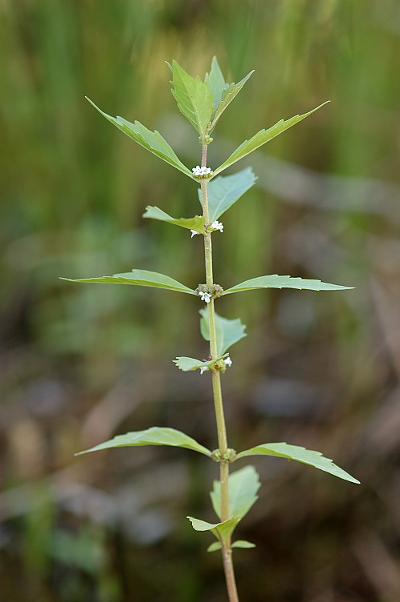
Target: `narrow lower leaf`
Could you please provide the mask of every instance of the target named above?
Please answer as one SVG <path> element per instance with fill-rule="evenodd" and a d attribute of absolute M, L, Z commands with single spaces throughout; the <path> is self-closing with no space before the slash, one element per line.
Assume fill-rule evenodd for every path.
<path fill-rule="evenodd" d="M 220 542 L 226 542 L 233 532 L 235 528 L 240 521 L 240 517 L 234 516 L 227 520 L 219 523 L 209 523 L 205 521 L 188 516 L 187 517 L 190 521 L 194 530 L 203 532 L 204 531 L 211 531 L 216 537 Z"/>
<path fill-rule="evenodd" d="M 198 360 L 194 358 L 182 356 L 177 358 L 173 361 L 180 370 L 185 371 L 191 371 L 199 369 L 203 372 L 209 369 L 216 364 L 222 361 L 228 354 L 225 354 L 220 357 L 216 359 L 205 361 Z"/>
<path fill-rule="evenodd" d="M 231 544 L 231 548 L 238 548 L 249 549 L 257 547 L 253 543 L 243 540 L 237 540 Z M 212 552 L 217 551 L 222 549 L 222 544 L 218 541 L 217 541 L 213 543 L 207 548 L 207 552 Z"/>
<path fill-rule="evenodd" d="M 206 73 L 205 78 L 205 82 L 207 82 L 210 92 L 213 96 L 213 105 L 215 111 L 221 102 L 225 91 L 229 86 L 229 84 L 225 82 L 225 80 L 220 68 L 216 57 L 214 56 L 211 63 L 211 68 L 210 73 Z"/>
<path fill-rule="evenodd" d="M 236 162 L 257 149 L 277 136 L 313 113 L 329 102 L 328 100 L 312 110 L 304 114 L 295 116 L 287 120 L 282 119 L 273 126 L 267 130 L 263 129 L 261 130 L 250 139 L 243 142 L 228 158 L 225 162 L 214 171 L 214 175 L 216 175 L 232 165 Z"/>
<path fill-rule="evenodd" d="M 174 218 L 159 208 L 155 206 L 147 206 L 144 214 L 143 215 L 144 218 L 149 218 L 158 220 L 173 224 L 190 230 L 193 230 L 199 233 L 204 233 L 204 226 L 205 220 L 204 216 L 196 216 L 192 218 Z"/>
<path fill-rule="evenodd" d="M 284 442 L 279 443 L 268 443 L 257 446 L 244 451 L 237 454 L 236 459 L 251 456 L 259 455 L 276 456 L 298 461 L 312 466 L 340 478 L 354 483 L 359 484 L 359 481 L 333 463 L 333 461 L 323 456 L 320 452 L 306 449 L 302 447 L 288 444 Z"/>
<path fill-rule="evenodd" d="M 297 277 L 293 277 L 286 275 L 270 275 L 262 276 L 247 280 L 224 291 L 223 295 L 250 290 L 265 288 L 283 288 L 302 289 L 318 291 L 337 290 L 341 290 L 352 289 L 353 287 L 339 285 L 321 282 L 320 280 L 312 279 L 305 279 Z"/>
<path fill-rule="evenodd" d="M 215 323 L 217 339 L 217 351 L 219 356 L 221 356 L 234 344 L 246 336 L 245 330 L 246 326 L 242 324 L 240 319 L 227 319 L 219 315 L 215 311 Z M 203 308 L 199 312 L 201 315 L 200 326 L 201 334 L 206 341 L 210 341 L 209 324 L 209 315 L 207 309 Z"/>
<path fill-rule="evenodd" d="M 187 73 L 176 61 L 173 61 L 171 69 L 173 76 L 173 88 L 172 93 L 177 102 L 179 110 L 186 117 L 203 139 L 209 126 L 214 109 L 213 104 L 213 97 L 211 93 L 207 81 L 203 82 L 198 76 L 194 78 Z"/>
<path fill-rule="evenodd" d="M 220 176 L 210 181 L 207 187 L 207 193 L 209 210 L 210 222 L 215 221 L 235 203 L 245 192 L 251 188 L 257 179 L 250 166 L 232 175 L 228 176 Z M 200 203 L 201 205 L 201 190 L 198 191 Z"/>
<path fill-rule="evenodd" d="M 210 132 L 214 129 L 220 117 L 225 110 L 234 99 L 241 90 L 250 77 L 254 72 L 253 70 L 245 76 L 240 82 L 236 83 L 231 83 L 227 88 L 223 90 L 222 95 L 222 99 L 215 111 L 209 131 Z"/>
<path fill-rule="evenodd" d="M 115 126 L 136 142 L 146 149 L 183 173 L 193 179 L 193 174 L 179 159 L 171 147 L 161 135 L 158 131 L 151 131 L 144 126 L 138 121 L 132 123 L 119 116 L 113 117 L 105 113 L 88 98 L 86 97 L 89 102 L 108 120 Z"/>
<path fill-rule="evenodd" d="M 80 452 L 76 455 L 113 448 L 131 446 L 161 445 L 186 448 L 203 454 L 210 457 L 212 452 L 200 444 L 195 440 L 184 433 L 173 428 L 161 427 L 152 427 L 146 430 L 131 432 L 123 435 L 119 435 L 108 441 L 87 450 Z"/>
<path fill-rule="evenodd" d="M 256 547 L 255 544 L 252 543 L 245 540 L 238 540 L 234 542 L 233 542 L 231 546 L 233 548 L 251 549 Z"/>
<path fill-rule="evenodd" d="M 229 475 L 229 494 L 228 502 L 229 514 L 243 518 L 248 512 L 258 498 L 257 493 L 260 487 L 259 475 L 253 466 L 247 466 Z M 214 481 L 213 490 L 210 494 L 213 507 L 218 517 L 221 518 L 221 490 L 220 481 Z"/>
<path fill-rule="evenodd" d="M 173 279 L 166 275 L 155 272 L 137 269 L 133 269 L 131 272 L 118 274 L 111 276 L 107 276 L 95 278 L 83 279 L 74 279 L 60 278 L 63 280 L 82 283 L 100 283 L 125 284 L 161 288 L 196 295 L 195 291 Z"/>

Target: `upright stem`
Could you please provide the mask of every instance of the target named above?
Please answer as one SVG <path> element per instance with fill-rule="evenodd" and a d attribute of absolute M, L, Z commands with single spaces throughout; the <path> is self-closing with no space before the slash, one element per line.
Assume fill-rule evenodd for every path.
<path fill-rule="evenodd" d="M 213 369 L 212 374 L 212 383 L 220 459 L 221 522 L 229 519 L 228 489 L 229 477 L 229 463 L 225 459 L 228 448 L 221 385 L 220 371 Z M 239 602 L 235 580 L 232 557 L 230 537 L 227 542 L 222 544 L 223 563 L 229 599 L 230 602 Z M 214 283 L 213 278 L 212 249 L 211 233 L 205 233 L 204 239 L 206 282 L 207 287 L 212 287 Z M 210 355 L 214 360 L 218 357 L 215 319 L 214 298 L 208 304 L 210 344 Z M 209 216 L 207 189 L 207 180 L 201 180 L 201 187 L 203 214 L 205 218 L 205 225 L 208 226 L 210 221 Z M 206 168 L 207 150 L 207 145 L 203 144 L 201 166 Z"/>

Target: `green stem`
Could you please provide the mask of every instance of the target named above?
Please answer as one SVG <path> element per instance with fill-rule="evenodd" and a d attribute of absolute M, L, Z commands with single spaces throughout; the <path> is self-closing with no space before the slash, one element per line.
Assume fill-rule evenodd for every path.
<path fill-rule="evenodd" d="M 228 449 L 221 385 L 220 371 L 213 369 L 212 374 L 212 383 L 220 458 L 221 516 L 221 522 L 230 519 L 228 501 L 229 463 L 224 458 Z M 224 570 L 229 598 L 229 602 L 239 602 L 235 580 L 232 557 L 230 537 L 227 542 L 222 545 L 222 553 Z M 212 287 L 214 283 L 213 276 L 212 249 L 211 233 L 205 233 L 204 240 L 206 283 L 207 287 Z M 210 344 L 210 354 L 213 359 L 218 358 L 215 319 L 214 298 L 208 304 Z M 209 225 L 209 215 L 207 191 L 207 180 L 201 180 L 201 189 L 203 213 L 205 219 L 205 226 Z M 207 150 L 207 145 L 203 144 L 201 165 L 206 168 Z"/>

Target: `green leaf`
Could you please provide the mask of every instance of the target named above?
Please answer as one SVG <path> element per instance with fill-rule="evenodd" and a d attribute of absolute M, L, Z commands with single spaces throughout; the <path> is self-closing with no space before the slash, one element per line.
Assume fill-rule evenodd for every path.
<path fill-rule="evenodd" d="M 229 87 L 229 84 L 225 82 L 225 80 L 220 68 L 216 57 L 214 56 L 211 63 L 211 68 L 210 73 L 205 74 L 205 82 L 207 82 L 210 92 L 213 96 L 213 103 L 214 109 L 215 111 L 222 100 L 224 91 Z"/>
<path fill-rule="evenodd" d="M 243 540 L 237 540 L 231 544 L 231 548 L 239 548 L 248 549 L 256 547 L 253 543 Z M 222 544 L 218 541 L 217 541 L 213 543 L 207 548 L 207 552 L 212 552 L 217 551 L 222 549 Z"/>
<path fill-rule="evenodd" d="M 219 356 L 221 356 L 234 344 L 246 336 L 245 330 L 246 326 L 242 324 L 240 319 L 229 320 L 215 313 L 215 323 L 217 339 L 217 351 Z M 204 308 L 199 311 L 202 317 L 200 321 L 200 328 L 202 336 L 206 341 L 210 341 L 209 326 L 209 317 L 207 308 Z"/>
<path fill-rule="evenodd" d="M 302 120 L 310 115 L 329 102 L 328 100 L 312 110 L 304 114 L 295 116 L 285 121 L 282 119 L 273 126 L 267 130 L 262 129 L 249 140 L 245 140 L 229 157 L 225 162 L 214 171 L 214 175 L 216 175 L 247 155 L 260 147 Z"/>
<path fill-rule="evenodd" d="M 204 232 L 204 226 L 205 220 L 204 216 L 196 216 L 192 218 L 174 218 L 169 215 L 165 212 L 159 208 L 155 206 L 147 206 L 146 211 L 143 215 L 144 218 L 149 218 L 158 220 L 170 223 L 187 229 L 194 230 L 200 234 Z"/>
<path fill-rule="evenodd" d="M 251 549 L 256 547 L 255 544 L 252 543 L 245 540 L 238 540 L 234 542 L 233 542 L 231 546 L 233 548 Z"/>
<path fill-rule="evenodd" d="M 192 371 L 198 369 L 208 369 L 212 366 L 224 359 L 228 354 L 224 354 L 219 358 L 207 361 L 201 361 L 194 358 L 182 356 L 177 358 L 173 361 L 180 370 L 184 371 Z"/>
<path fill-rule="evenodd" d="M 227 88 L 223 90 L 222 99 L 215 111 L 212 121 L 211 126 L 209 129 L 209 134 L 215 127 L 217 122 L 222 114 L 229 105 L 234 99 L 238 93 L 239 93 L 254 71 L 254 70 L 249 73 L 238 83 L 231 83 Z"/>
<path fill-rule="evenodd" d="M 301 289 L 318 291 L 341 290 L 352 289 L 353 287 L 339 285 L 321 282 L 320 280 L 312 279 L 304 279 L 297 277 L 293 278 L 287 275 L 278 275 L 275 274 L 271 275 L 262 276 L 247 280 L 226 290 L 222 293 L 223 295 L 250 290 L 265 288 L 289 288 L 303 290 Z"/>
<path fill-rule="evenodd" d="M 215 221 L 235 203 L 245 192 L 251 188 L 257 179 L 250 166 L 235 174 L 228 176 L 220 176 L 210 181 L 207 187 L 207 193 L 209 210 L 210 222 Z M 198 190 L 200 205 L 201 203 L 201 190 Z"/>
<path fill-rule="evenodd" d="M 233 532 L 235 528 L 240 521 L 240 517 L 234 516 L 227 520 L 219 523 L 209 523 L 205 521 L 188 516 L 187 517 L 190 521 L 194 530 L 203 532 L 206 531 L 211 531 L 217 538 L 221 542 L 226 542 L 227 540 Z"/>
<path fill-rule="evenodd" d="M 257 492 L 260 487 L 259 475 L 253 466 L 247 466 L 229 475 L 229 515 L 234 516 L 244 517 L 258 498 Z M 213 490 L 210 494 L 213 507 L 218 517 L 221 518 L 220 512 L 221 510 L 221 492 L 220 481 L 214 481 L 214 485 Z"/>
<path fill-rule="evenodd" d="M 110 440 L 85 451 L 80 452 L 76 455 L 112 448 L 131 446 L 162 445 L 186 448 L 203 454 L 210 457 L 212 452 L 201 445 L 195 440 L 184 433 L 173 428 L 161 427 L 152 427 L 145 430 L 132 432 L 122 435 L 117 436 Z"/>
<path fill-rule="evenodd" d="M 118 274 L 111 276 L 107 276 L 95 278 L 83 279 L 76 279 L 60 278 L 63 280 L 82 283 L 101 283 L 124 284 L 153 287 L 166 289 L 196 295 L 196 292 L 166 275 L 155 272 L 137 269 L 133 269 L 131 272 Z"/>
<path fill-rule="evenodd" d="M 158 131 L 151 131 L 137 121 L 131 123 L 119 116 L 115 118 L 105 113 L 88 98 L 86 97 L 89 102 L 109 121 L 133 140 L 152 153 L 168 163 L 186 175 L 193 179 L 193 174 L 179 159 L 171 147 L 161 135 Z"/>
<path fill-rule="evenodd" d="M 236 459 L 238 459 L 249 456 L 260 455 L 276 456 L 294 460 L 307 464 L 345 480 L 359 484 L 359 481 L 337 466 L 329 459 L 324 457 L 320 452 L 309 450 L 299 446 L 291 445 L 283 442 L 281 443 L 268 443 L 257 446 L 244 451 L 237 454 Z"/>
<path fill-rule="evenodd" d="M 180 111 L 189 121 L 198 132 L 203 141 L 214 110 L 213 103 L 213 98 L 207 82 L 202 82 L 199 76 L 194 78 L 181 68 L 176 61 L 173 61 L 171 66 L 173 77 L 173 88 L 172 93 L 176 100 Z"/>

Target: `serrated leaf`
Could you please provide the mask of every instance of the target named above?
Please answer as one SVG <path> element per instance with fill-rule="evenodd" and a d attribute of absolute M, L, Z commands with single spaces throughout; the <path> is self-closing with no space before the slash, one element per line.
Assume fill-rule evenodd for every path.
<path fill-rule="evenodd" d="M 192 218 L 174 218 L 159 208 L 155 206 L 147 206 L 144 214 L 143 215 L 144 218 L 149 218 L 170 223 L 187 229 L 194 230 L 199 233 L 204 233 L 204 226 L 205 220 L 204 216 L 196 216 Z"/>
<path fill-rule="evenodd" d="M 131 446 L 161 445 L 186 448 L 211 457 L 211 451 L 200 444 L 195 440 L 179 430 L 165 427 L 152 427 L 146 430 L 131 432 L 123 435 L 119 435 L 108 441 L 87 450 L 80 452 L 76 455 L 113 448 Z"/>
<path fill-rule="evenodd" d="M 209 87 L 210 92 L 213 96 L 213 103 L 214 109 L 215 111 L 222 100 L 224 91 L 229 87 L 229 84 L 225 82 L 225 80 L 220 68 L 216 57 L 214 56 L 212 60 L 211 65 L 210 73 L 206 73 L 205 80 Z"/>
<path fill-rule="evenodd" d="M 194 358 L 182 356 L 177 358 L 173 361 L 180 370 L 185 371 L 191 371 L 204 368 L 209 368 L 224 359 L 228 354 L 224 354 L 219 358 L 207 361 L 201 361 Z"/>
<path fill-rule="evenodd" d="M 152 287 L 161 288 L 196 295 L 196 292 L 166 275 L 155 272 L 137 269 L 133 269 L 131 272 L 118 274 L 111 276 L 107 276 L 95 278 L 83 279 L 76 279 L 60 278 L 63 280 L 82 283 L 100 283 L 121 284 L 125 284 Z"/>
<path fill-rule="evenodd" d="M 217 122 L 222 114 L 229 105 L 234 99 L 241 90 L 250 77 L 254 72 L 253 70 L 245 76 L 240 82 L 236 83 L 232 83 L 223 91 L 222 95 L 222 99 L 215 111 L 209 131 L 210 133 L 215 127 Z"/>
<path fill-rule="evenodd" d="M 305 279 L 297 277 L 293 277 L 286 275 L 278 275 L 274 274 L 270 275 L 262 276 L 247 280 L 228 289 L 224 290 L 223 295 L 250 290 L 265 288 L 284 288 L 312 290 L 317 291 L 340 290 L 352 289 L 353 287 L 339 285 L 322 282 L 320 280 L 312 279 Z"/>
<path fill-rule="evenodd" d="M 260 487 L 259 475 L 253 466 L 247 466 L 229 475 L 228 498 L 228 511 L 229 515 L 234 516 L 244 517 L 258 498 L 257 492 Z M 221 518 L 221 492 L 220 481 L 214 481 L 213 490 L 210 494 L 211 499 L 214 510 L 219 518 Z"/>
<path fill-rule="evenodd" d="M 257 179 L 250 166 L 232 175 L 228 176 L 220 176 L 210 181 L 207 187 L 207 192 L 210 222 L 215 221 L 235 203 L 245 192 L 251 188 Z M 201 205 L 201 191 L 199 188 L 198 193 Z"/>
<path fill-rule="evenodd" d="M 214 176 L 221 172 L 260 147 L 288 129 L 313 113 L 329 102 L 328 100 L 312 110 L 304 114 L 295 116 L 285 121 L 282 119 L 273 126 L 267 130 L 262 129 L 249 140 L 245 140 L 228 158 L 225 162 L 214 171 Z"/>
<path fill-rule="evenodd" d="M 268 443 L 257 446 L 244 451 L 237 454 L 236 459 L 257 455 L 261 455 L 276 456 L 298 461 L 312 466 L 340 478 L 354 483 L 359 484 L 359 481 L 333 463 L 333 461 L 323 456 L 320 452 L 306 449 L 303 447 L 292 445 L 283 442 L 281 443 Z"/>
<path fill-rule="evenodd" d="M 243 540 L 237 540 L 231 544 L 231 548 L 239 548 L 248 549 L 257 547 L 253 543 Z M 217 541 L 213 543 L 207 548 L 207 552 L 212 552 L 217 551 L 222 549 L 222 544 L 218 541 Z"/>
<path fill-rule="evenodd" d="M 217 352 L 220 357 L 234 344 L 246 336 L 245 330 L 246 326 L 242 324 L 240 319 L 234 319 L 232 320 L 224 318 L 215 312 L 215 322 L 217 341 Z M 202 308 L 199 313 L 201 314 L 200 326 L 201 334 L 206 341 L 210 341 L 209 324 L 209 316 L 207 308 Z"/>
<path fill-rule="evenodd" d="M 170 146 L 157 130 L 153 131 L 148 129 L 138 121 L 131 123 L 120 116 L 114 117 L 107 114 L 97 107 L 93 101 L 86 97 L 93 107 L 115 126 L 136 142 L 149 151 L 174 167 L 186 175 L 193 179 L 193 174 L 180 160 Z"/>
<path fill-rule="evenodd" d="M 188 516 L 194 530 L 203 532 L 204 531 L 211 531 L 216 537 L 220 542 L 226 542 L 233 532 L 235 528 L 240 521 L 240 517 L 234 516 L 227 520 L 219 523 L 209 523 L 205 521 Z"/>
<path fill-rule="evenodd" d="M 184 69 L 180 67 L 176 61 L 172 61 L 173 86 L 172 93 L 177 102 L 179 110 L 190 122 L 200 135 L 203 140 L 208 127 L 214 110 L 213 103 L 213 98 L 207 82 L 203 82 L 198 76 L 194 78 L 187 73 Z"/>

